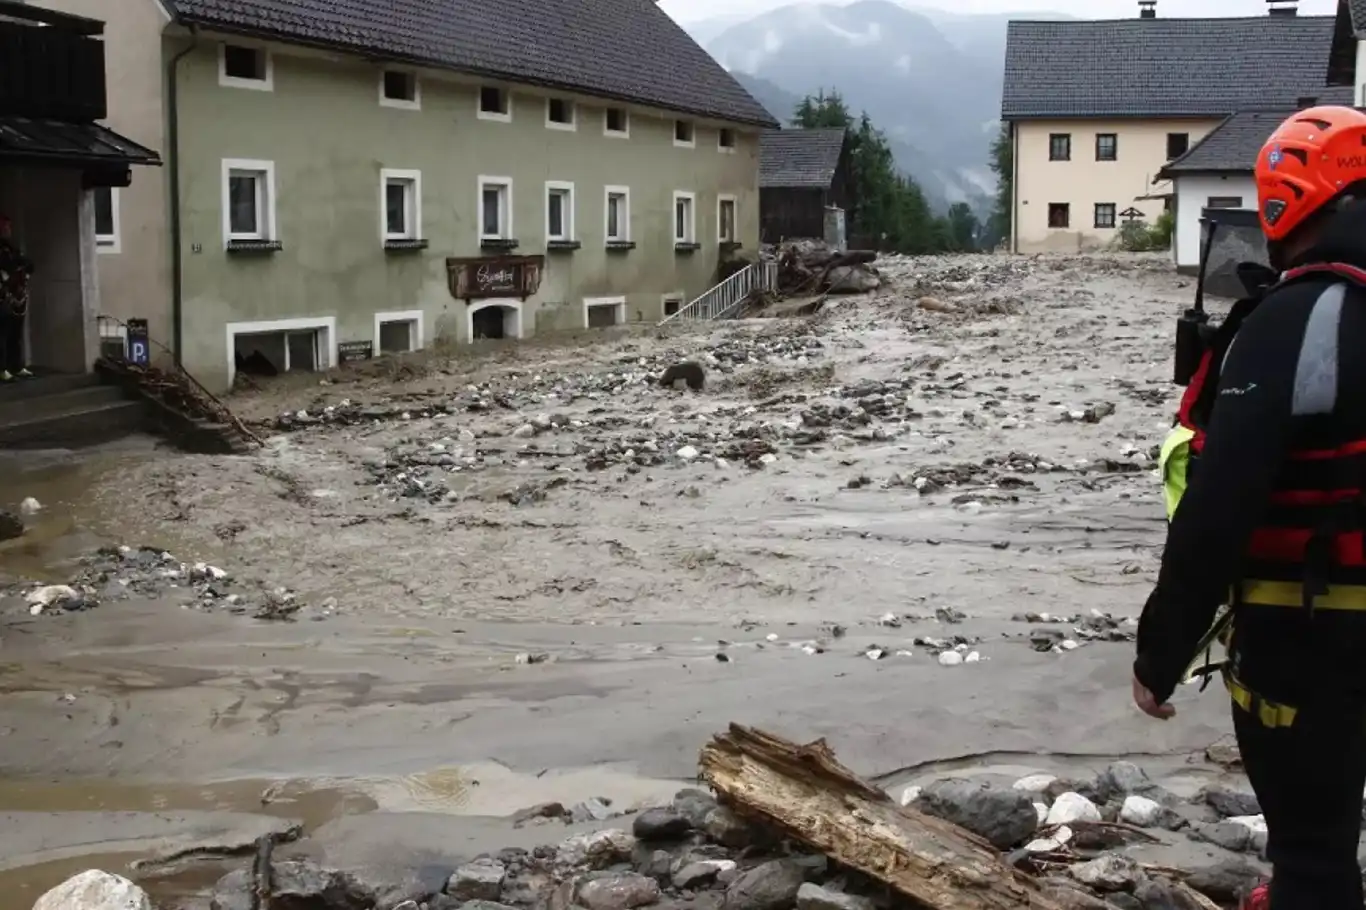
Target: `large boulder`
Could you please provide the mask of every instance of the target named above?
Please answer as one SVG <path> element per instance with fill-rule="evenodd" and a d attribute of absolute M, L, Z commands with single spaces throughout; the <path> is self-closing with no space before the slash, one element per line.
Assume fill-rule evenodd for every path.
<path fill-rule="evenodd" d="M 954 823 L 986 839 L 999 849 L 1009 849 L 1028 839 L 1038 828 L 1038 812 L 1030 795 L 1020 790 L 996 788 L 969 780 L 947 779 L 938 781 L 924 788 L 913 806 L 918 810 Z"/>
<path fill-rule="evenodd" d="M 92 869 L 74 876 L 40 896 L 32 910 L 152 910 L 152 905 L 146 893 L 132 882 L 118 875 Z"/>

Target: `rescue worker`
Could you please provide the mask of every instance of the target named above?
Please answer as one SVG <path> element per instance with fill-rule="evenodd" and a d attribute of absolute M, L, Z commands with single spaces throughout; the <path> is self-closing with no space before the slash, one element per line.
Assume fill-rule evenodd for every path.
<path fill-rule="evenodd" d="M 1158 579 L 1140 617 L 1132 691 L 1139 709 L 1164 720 L 1176 713 L 1169 701 L 1221 604 L 1233 605 L 1225 675 L 1242 762 L 1265 816 L 1273 876 L 1245 899 L 1244 907 L 1278 910 L 1363 908 L 1362 874 L 1357 861 L 1366 774 L 1366 413 L 1366 115 L 1348 107 L 1324 106 L 1296 112 L 1277 128 L 1258 154 L 1256 176 L 1260 221 L 1278 283 L 1257 289 L 1234 310 L 1240 314 L 1188 388 L 1181 418 L 1196 445 L 1171 521 Z"/>
<path fill-rule="evenodd" d="M 33 273 L 33 263 L 20 250 L 12 238 L 12 226 L 9 217 L 0 214 L 0 383 L 30 377 L 24 347 L 24 324 L 29 304 L 29 281 Z"/>

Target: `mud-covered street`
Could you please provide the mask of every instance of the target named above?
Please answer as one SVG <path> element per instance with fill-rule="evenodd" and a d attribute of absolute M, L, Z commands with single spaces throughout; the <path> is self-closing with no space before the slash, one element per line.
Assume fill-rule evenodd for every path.
<path fill-rule="evenodd" d="M 40 500 L 25 537 L 0 546 L 0 567 L 12 576 L 0 633 L 0 907 L 21 907 L 95 856 L 121 860 L 208 846 L 236 848 L 280 824 L 303 823 L 309 848 L 333 863 L 382 863 L 407 850 L 460 858 L 531 837 L 502 818 L 536 803 L 609 799 L 619 808 L 668 796 L 696 774 L 697 747 L 732 720 L 806 740 L 825 735 L 850 767 L 890 787 L 957 765 L 1055 773 L 1124 756 L 1175 775 L 1227 730 L 1223 698 L 1181 691 L 1172 723 L 1143 720 L 1128 700 L 1133 624 L 1153 578 L 1164 525 L 1153 460 L 1178 392 L 1170 381 L 1174 320 L 1193 292 L 1164 257 L 958 257 L 882 260 L 884 289 L 832 300 L 814 316 L 595 333 L 271 382 L 228 401 L 267 441 L 250 456 L 187 456 L 143 440 L 80 456 L 7 456 L 0 506 Z M 691 358 L 708 370 L 704 392 L 663 389 L 648 380 L 671 364 Z M 36 584 L 89 583 L 82 609 L 34 606 L 27 597 Z M 82 566 L 97 546 L 128 547 Z"/>

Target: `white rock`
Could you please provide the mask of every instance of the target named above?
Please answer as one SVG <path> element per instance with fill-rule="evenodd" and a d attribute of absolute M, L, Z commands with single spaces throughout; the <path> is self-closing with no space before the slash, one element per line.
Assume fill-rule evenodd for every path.
<path fill-rule="evenodd" d="M 1099 809 L 1087 798 L 1077 793 L 1069 791 L 1060 795 L 1055 801 L 1050 809 L 1046 822 L 1050 825 L 1064 825 L 1076 822 L 1101 822 L 1102 818 Z"/>
<path fill-rule="evenodd" d="M 778 456 L 772 453 L 765 453 L 758 458 L 759 462 L 765 465 L 773 464 L 778 460 Z"/>
<path fill-rule="evenodd" d="M 922 787 L 917 785 L 906 787 L 902 793 L 899 800 L 901 806 L 908 806 L 918 798 L 922 791 Z"/>
<path fill-rule="evenodd" d="M 964 657 L 964 663 L 975 663 L 980 661 L 981 657 L 980 653 L 976 651 L 968 652 Z"/>
<path fill-rule="evenodd" d="M 1021 778 L 1013 784 L 1013 789 L 1019 791 L 1027 793 L 1042 793 L 1057 780 L 1056 776 L 1047 774 L 1033 774 Z"/>
<path fill-rule="evenodd" d="M 681 459 L 688 461 L 698 458 L 699 453 L 694 446 L 686 445 L 677 450 L 676 454 Z"/>
<path fill-rule="evenodd" d="M 1029 853 L 1051 852 L 1061 849 L 1071 840 L 1073 833 L 1071 829 L 1065 826 L 1060 828 L 1051 836 L 1030 841 L 1024 848 Z"/>
<path fill-rule="evenodd" d="M 34 514 L 43 508 L 42 504 L 35 498 L 31 497 L 27 497 L 20 503 L 20 510 L 23 514 L 30 515 Z"/>
<path fill-rule="evenodd" d="M 1246 827 L 1255 834 L 1260 834 L 1265 835 L 1267 832 L 1267 825 L 1263 815 L 1253 815 L 1251 816 L 1237 816 L 1228 818 L 1227 821 L 1231 823 L 1240 824 Z"/>
<path fill-rule="evenodd" d="M 1079 645 L 1077 641 L 1069 639 L 1065 639 L 1059 643 L 1058 647 L 1064 651 L 1069 651 L 1077 649 Z"/>
<path fill-rule="evenodd" d="M 528 438 L 533 436 L 537 433 L 535 427 L 528 423 L 520 426 L 514 430 L 511 434 L 513 438 Z"/>
<path fill-rule="evenodd" d="M 1130 795 L 1125 798 L 1119 817 L 1122 822 L 1140 827 L 1146 827 L 1155 823 L 1161 811 L 1161 805 L 1155 801 L 1139 795 Z"/>
<path fill-rule="evenodd" d="M 938 661 L 941 666 L 955 666 L 963 663 L 963 655 L 955 651 L 944 651 L 938 657 Z"/>
<path fill-rule="evenodd" d="M 1044 802 L 1035 802 L 1034 806 L 1037 815 L 1038 823 L 1041 827 L 1045 823 L 1050 808 Z"/>
<path fill-rule="evenodd" d="M 58 584 L 42 586 L 30 591 L 26 597 L 27 603 L 31 606 L 48 607 L 65 600 L 77 599 L 80 595 L 72 586 Z"/>
<path fill-rule="evenodd" d="M 135 884 L 123 877 L 92 868 L 75 876 L 40 896 L 33 906 L 33 910 L 151 910 L 152 906 L 147 894 Z"/>

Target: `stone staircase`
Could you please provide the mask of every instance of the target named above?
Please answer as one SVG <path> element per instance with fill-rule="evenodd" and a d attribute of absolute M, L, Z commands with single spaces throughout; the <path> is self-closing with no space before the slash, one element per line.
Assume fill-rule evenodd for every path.
<path fill-rule="evenodd" d="M 106 442 L 147 429 L 148 410 L 143 402 L 130 397 L 118 386 L 105 384 L 94 374 L 45 376 L 0 384 L 0 448 L 79 448 Z"/>

